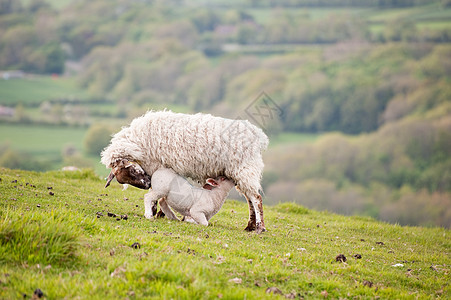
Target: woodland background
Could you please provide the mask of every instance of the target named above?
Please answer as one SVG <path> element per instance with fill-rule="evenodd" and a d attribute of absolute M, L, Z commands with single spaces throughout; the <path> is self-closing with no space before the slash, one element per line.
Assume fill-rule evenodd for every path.
<path fill-rule="evenodd" d="M 99 154 L 114 132 L 148 110 L 166 108 L 179 112 L 203 112 L 225 117 L 251 119 L 270 136 L 270 147 L 264 157 L 266 166 L 263 181 L 266 203 L 295 202 L 314 209 L 332 211 L 348 215 L 363 215 L 401 224 L 451 227 L 451 1 L 393 0 L 333 0 L 212 1 L 80 0 L 0 0 L 0 163 L 0 167 L 44 171 L 69 165 L 94 168 L 101 177 L 107 172 L 99 163 Z M 259 119 L 253 112 L 260 110 L 267 117 Z"/>

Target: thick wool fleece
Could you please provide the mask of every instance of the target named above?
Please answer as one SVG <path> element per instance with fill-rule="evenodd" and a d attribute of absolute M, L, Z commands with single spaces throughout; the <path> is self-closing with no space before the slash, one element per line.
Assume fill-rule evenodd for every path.
<path fill-rule="evenodd" d="M 162 167 L 170 168 L 180 175 L 204 182 L 209 177 L 213 178 L 223 175 L 233 180 L 241 193 L 257 193 L 262 189 L 260 184 L 263 168 L 262 152 L 268 147 L 268 138 L 261 129 L 244 120 L 232 120 L 199 113 L 192 115 L 163 111 L 155 112 L 151 111 L 133 120 L 129 127 L 124 128 L 113 136 L 110 145 L 105 148 L 101 155 L 101 162 L 108 167 L 112 167 L 116 161 L 124 158 L 138 162 L 147 174 L 151 175 L 158 169 Z"/>

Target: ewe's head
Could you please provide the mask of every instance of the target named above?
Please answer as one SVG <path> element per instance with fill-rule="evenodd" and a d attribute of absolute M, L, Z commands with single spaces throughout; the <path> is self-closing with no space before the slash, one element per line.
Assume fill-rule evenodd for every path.
<path fill-rule="evenodd" d="M 149 189 L 151 186 L 151 178 L 142 168 L 138 163 L 129 161 L 125 159 L 120 159 L 112 164 L 112 170 L 109 175 L 106 182 L 105 188 L 109 186 L 110 182 L 116 177 L 117 181 L 122 184 L 129 184 L 138 188 L 143 189 Z"/>
<path fill-rule="evenodd" d="M 206 180 L 206 184 L 203 187 L 204 189 L 211 190 L 215 188 L 219 188 L 220 187 L 226 189 L 231 189 L 235 184 L 233 181 L 224 176 L 220 176 L 213 179 L 214 178 L 209 178 Z"/>

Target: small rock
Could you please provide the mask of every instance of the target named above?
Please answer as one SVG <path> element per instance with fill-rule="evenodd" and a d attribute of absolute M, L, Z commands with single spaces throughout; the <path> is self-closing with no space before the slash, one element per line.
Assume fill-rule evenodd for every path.
<path fill-rule="evenodd" d="M 130 246 L 135 249 L 138 249 L 142 246 L 137 242 L 134 243 Z"/>
<path fill-rule="evenodd" d="M 344 254 L 340 254 L 336 256 L 335 260 L 338 262 L 346 262 L 347 260 Z"/>
<path fill-rule="evenodd" d="M 392 265 L 392 267 L 403 267 L 404 265 L 400 263 L 399 263 Z"/>
<path fill-rule="evenodd" d="M 270 287 L 268 288 L 267 288 L 265 292 L 268 294 L 276 294 L 283 295 L 283 293 L 279 288 L 275 287 Z"/>
<path fill-rule="evenodd" d="M 40 208 L 41 206 L 42 205 L 38 204 L 37 207 Z"/>
<path fill-rule="evenodd" d="M 236 283 L 236 284 L 240 284 L 242 283 L 242 279 L 240 278 L 235 277 L 235 278 L 229 280 L 229 282 Z"/>

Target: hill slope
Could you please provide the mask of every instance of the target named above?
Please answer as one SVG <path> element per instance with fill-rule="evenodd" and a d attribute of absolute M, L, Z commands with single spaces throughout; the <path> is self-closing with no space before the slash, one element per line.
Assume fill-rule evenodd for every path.
<path fill-rule="evenodd" d="M 385 224 L 367 218 L 349 217 L 311 211 L 299 206 L 287 203 L 265 208 L 265 221 L 268 232 L 260 235 L 243 231 L 247 218 L 247 204 L 228 200 L 222 210 L 213 218 L 211 226 L 204 227 L 161 219 L 150 221 L 143 218 L 143 191 L 131 188 L 123 192 L 117 183 L 107 190 L 103 189 L 103 182 L 90 171 L 38 173 L 0 169 L 0 299 L 29 298 L 38 287 L 47 299 L 64 298 L 72 299 L 129 298 L 215 298 L 260 299 L 271 296 L 268 291 L 284 297 L 325 298 L 451 298 L 450 280 L 451 262 L 450 231 L 445 229 L 404 227 Z M 336 258 L 341 253 L 347 258 L 346 262 L 337 262 Z M 130 246 L 138 242 L 140 247 Z"/>

